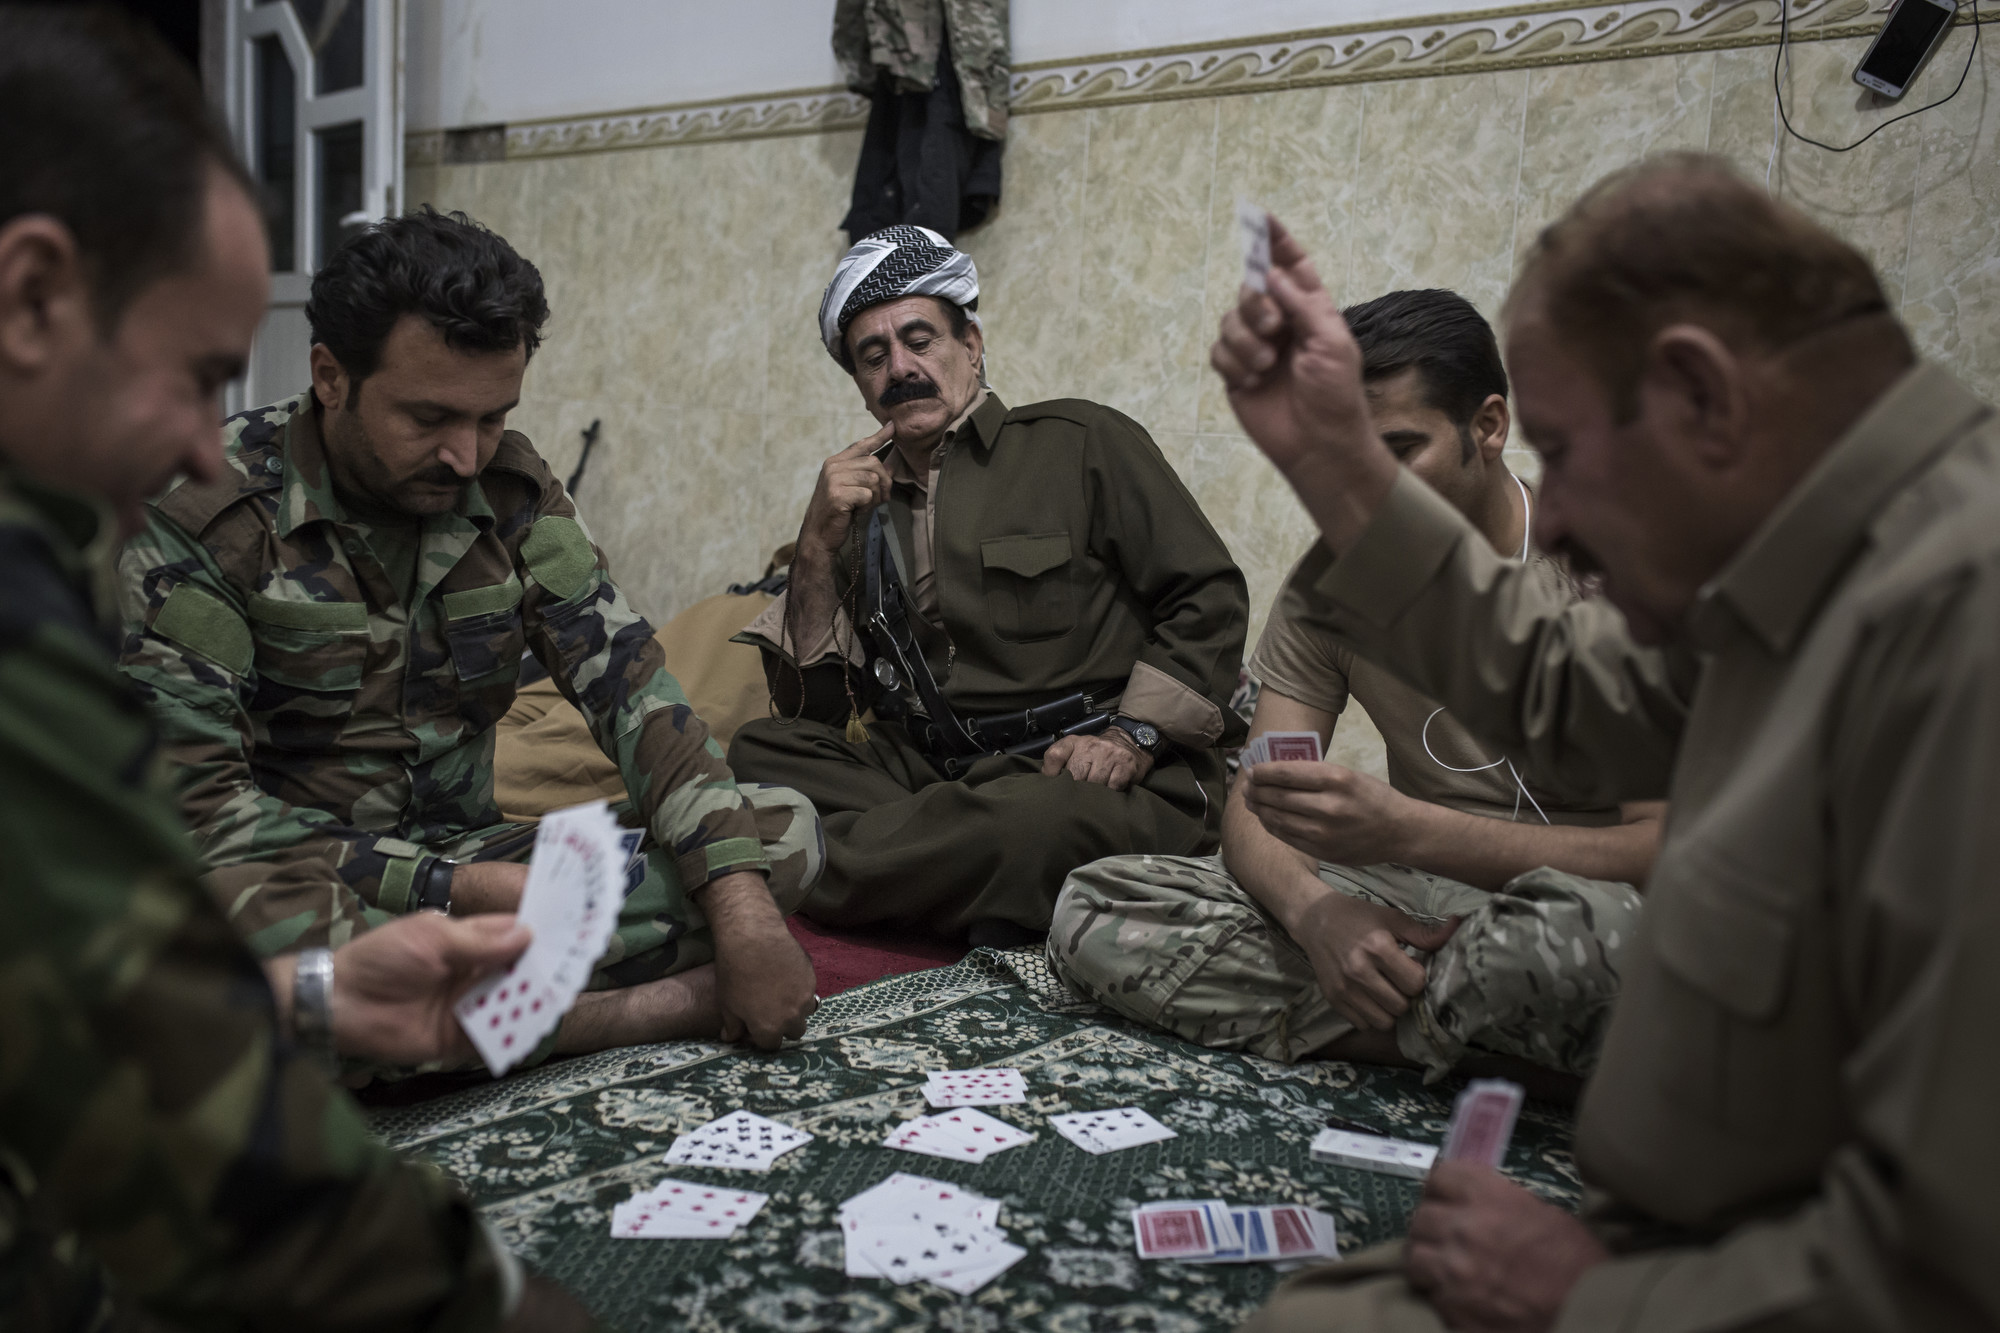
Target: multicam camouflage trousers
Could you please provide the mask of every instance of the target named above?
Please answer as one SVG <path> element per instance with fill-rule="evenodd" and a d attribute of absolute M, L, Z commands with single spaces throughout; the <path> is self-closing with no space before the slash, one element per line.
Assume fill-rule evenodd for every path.
<path fill-rule="evenodd" d="M 1071 987 L 1131 1018 L 1209 1047 L 1245 1051 L 1288 1063 L 1305 1058 L 1355 1030 L 1327 1001 L 1305 952 L 1223 867 L 1220 859 L 1138 855 L 1103 859 L 1072 872 L 1057 902 L 1046 952 L 1052 965 Z M 1457 915 L 1463 923 L 1443 948 L 1426 959 L 1426 990 L 1396 1023 L 1397 1047 L 1433 1080 L 1447 1073 L 1470 1047 L 1520 1057 L 1541 1066 L 1582 1076 L 1593 1069 L 1619 983 L 1619 960 L 1639 921 L 1641 897 L 1628 885 L 1590 880 L 1544 868 L 1520 876 L 1492 893 L 1396 864 L 1354 868 L 1321 863 L 1318 876 L 1336 890 L 1436 923 Z"/>
<path fill-rule="evenodd" d="M 588 986 L 591 991 L 632 986 L 699 966 L 714 959 L 713 941 L 700 907 L 687 895 L 670 852 L 653 846 L 634 869 L 616 931 Z M 296 941 L 342 943 L 357 932 L 393 919 L 392 913 L 366 906 L 350 916 L 317 884 L 297 889 L 265 879 L 261 865 L 224 866 L 210 873 L 211 886 L 238 928 L 263 956 L 304 946 Z M 769 888 L 781 912 L 789 917 L 819 880 L 826 858 L 820 821 L 811 803 L 797 792 L 778 786 L 739 782 L 738 787 L 751 807 L 765 855 L 770 862 Z M 534 847 L 535 825 L 502 822 L 420 850 L 462 861 L 527 862 Z M 639 829 L 643 821 L 628 800 L 610 807 L 623 825 Z"/>

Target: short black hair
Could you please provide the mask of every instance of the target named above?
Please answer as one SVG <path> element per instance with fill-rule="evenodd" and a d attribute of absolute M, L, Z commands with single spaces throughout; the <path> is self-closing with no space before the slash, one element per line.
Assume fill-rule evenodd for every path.
<path fill-rule="evenodd" d="M 305 311 L 314 343 L 326 345 L 356 386 L 379 368 L 382 349 L 394 325 L 407 314 L 417 314 L 438 330 L 449 347 L 476 352 L 505 352 L 523 346 L 531 359 L 549 313 L 540 272 L 503 238 L 460 212 L 440 213 L 427 204 L 415 212 L 369 226 L 344 242 L 315 274 Z"/>
<path fill-rule="evenodd" d="M 254 198 L 254 188 L 234 152 L 227 131 L 203 97 L 192 70 L 155 32 L 111 10 L 97 7 L 69 9 L 0 5 L 0 127 L 0 227 L 29 214 L 50 215 L 69 231 L 78 246 L 99 324 L 113 328 L 131 299 L 152 281 L 195 265 L 201 255 L 210 173 L 219 168 Z"/>
<path fill-rule="evenodd" d="M 1398 290 L 1344 309 L 1343 315 L 1362 352 L 1364 380 L 1376 380 L 1416 368 L 1426 403 L 1445 414 L 1459 430 L 1468 461 L 1472 451 L 1470 428 L 1473 417 L 1490 395 L 1508 395 L 1508 381 L 1493 329 L 1475 307 L 1460 294 L 1444 289 Z"/>
<path fill-rule="evenodd" d="M 951 336 L 962 342 L 970 325 L 970 319 L 967 308 L 940 296 L 931 295 L 930 299 L 945 309 L 949 322 Z M 856 373 L 857 368 L 853 355 L 846 342 L 847 332 L 853 321 L 851 319 L 848 324 L 841 327 L 839 362 L 850 375 Z M 863 311 L 856 311 L 856 317 Z"/>

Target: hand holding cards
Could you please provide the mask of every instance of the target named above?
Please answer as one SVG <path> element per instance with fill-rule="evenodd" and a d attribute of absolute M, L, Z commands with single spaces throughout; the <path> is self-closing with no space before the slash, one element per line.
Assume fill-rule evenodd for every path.
<path fill-rule="evenodd" d="M 1524 1089 L 1508 1080 L 1490 1079 L 1472 1081 L 1459 1095 L 1439 1158 L 1480 1162 L 1497 1170 L 1502 1164 L 1524 1097 Z"/>
<path fill-rule="evenodd" d="M 1244 264 L 1243 285 L 1259 292 L 1267 291 L 1268 274 L 1271 264 L 1270 217 L 1265 210 L 1240 198 L 1236 205 L 1236 217 L 1244 248 Z"/>
<path fill-rule="evenodd" d="M 501 1075 L 536 1048 L 568 1012 L 604 952 L 622 904 L 629 855 L 622 847 L 622 831 L 603 800 L 550 813 L 540 823 L 517 921 L 532 930 L 532 943 L 507 971 L 472 987 L 454 1006 L 460 1024 L 494 1076 Z"/>
<path fill-rule="evenodd" d="M 1245 767 L 1268 762 L 1322 762 L 1323 753 L 1319 735 L 1314 732 L 1273 731 L 1261 733 L 1252 739 L 1241 752 L 1239 763 Z"/>

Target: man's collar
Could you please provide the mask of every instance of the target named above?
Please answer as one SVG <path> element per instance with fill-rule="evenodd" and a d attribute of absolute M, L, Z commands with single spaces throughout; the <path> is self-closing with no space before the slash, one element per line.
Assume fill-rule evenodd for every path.
<path fill-rule="evenodd" d="M 960 424 L 961 434 L 975 443 L 979 448 L 990 450 L 997 441 L 1009 411 L 995 393 L 983 386 L 980 398 L 975 400 L 966 417 Z"/>
<path fill-rule="evenodd" d="M 276 535 L 283 540 L 305 524 L 321 521 L 343 524 L 351 521 L 334 490 L 325 452 L 318 411 L 311 393 L 306 394 L 275 442 L 281 470 L 280 500 L 276 517 Z"/>
<path fill-rule="evenodd" d="M 1808 473 L 1697 598 L 1689 622 L 1698 643 L 1710 642 L 1717 605 L 1725 602 L 1770 651 L 1782 657 L 1791 653 L 1865 538 L 1867 528 L 1896 493 L 1955 439 L 1968 422 L 1991 409 L 1941 368 L 1920 362 L 1881 396 Z"/>
<path fill-rule="evenodd" d="M 331 479 L 319 414 L 308 393 L 275 442 L 282 470 L 281 493 L 276 522 L 277 535 L 282 539 L 309 522 L 326 521 L 345 526 L 358 520 L 340 501 Z M 496 519 L 478 478 L 464 488 L 454 509 L 425 520 L 425 527 L 437 519 L 455 517 L 468 520 L 482 529 L 490 528 Z"/>

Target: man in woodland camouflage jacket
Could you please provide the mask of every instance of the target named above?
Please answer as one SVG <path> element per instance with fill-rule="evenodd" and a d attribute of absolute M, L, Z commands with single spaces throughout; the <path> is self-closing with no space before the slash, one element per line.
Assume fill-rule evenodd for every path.
<path fill-rule="evenodd" d="M 493 796 L 494 728 L 513 701 L 523 650 L 534 652 L 586 718 L 632 795 L 621 814 L 646 835 L 616 934 L 587 994 L 551 1041 L 558 1052 L 717 1033 L 769 1046 L 800 1031 L 814 1001 L 812 969 L 781 920 L 812 886 L 820 861 L 817 818 L 802 797 L 780 788 L 740 787 L 664 663 L 650 627 L 626 602 L 563 489 L 523 435 L 503 429 L 547 311 L 538 272 L 499 237 L 462 217 L 425 211 L 375 226 L 340 249 L 313 279 L 313 389 L 229 421 L 221 479 L 168 490 L 121 561 L 126 630 L 121 664 L 157 713 L 215 894 L 252 947 L 265 956 L 343 940 L 399 914 L 430 907 L 462 914 L 515 909 L 534 832 L 502 821 Z"/>

